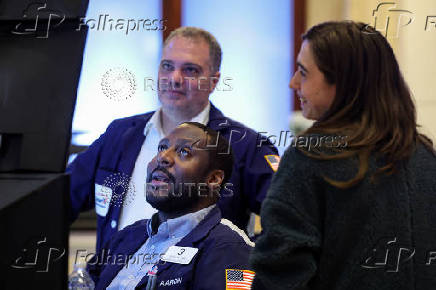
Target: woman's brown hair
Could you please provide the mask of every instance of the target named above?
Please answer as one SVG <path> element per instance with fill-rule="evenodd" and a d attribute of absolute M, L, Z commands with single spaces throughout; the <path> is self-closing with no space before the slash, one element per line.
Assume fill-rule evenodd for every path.
<path fill-rule="evenodd" d="M 348 21 L 340 22 L 325 22 L 311 28 L 301 37 L 309 42 L 316 63 L 328 83 L 336 85 L 336 96 L 329 110 L 307 130 L 303 134 L 333 134 L 347 137 L 347 148 L 334 154 L 312 154 L 306 150 L 302 150 L 307 154 L 317 159 L 338 159 L 357 156 L 359 160 L 359 166 L 357 174 L 350 180 L 343 182 L 325 178 L 331 184 L 340 188 L 348 188 L 360 182 L 365 176 L 368 170 L 369 155 L 374 154 L 378 157 L 382 157 L 386 164 L 377 170 L 376 175 L 383 173 L 388 174 L 394 173 L 397 163 L 410 157 L 416 147 L 417 143 L 421 142 L 434 153 L 433 146 L 431 140 L 417 131 L 416 115 L 415 106 L 409 89 L 400 71 L 399 66 L 392 49 L 386 39 L 376 30 L 367 24 Z"/>

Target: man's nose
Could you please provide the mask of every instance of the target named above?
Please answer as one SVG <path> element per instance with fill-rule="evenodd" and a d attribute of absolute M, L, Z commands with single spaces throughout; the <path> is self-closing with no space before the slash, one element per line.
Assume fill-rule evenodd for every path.
<path fill-rule="evenodd" d="M 179 88 L 182 86 L 183 82 L 183 75 L 180 69 L 175 69 L 171 74 L 170 79 L 172 86 L 173 90 L 175 88 Z"/>
<path fill-rule="evenodd" d="M 174 162 L 174 160 L 171 154 L 170 150 L 165 150 L 158 153 L 157 160 L 158 165 L 166 168 L 167 167 L 171 167 Z"/>

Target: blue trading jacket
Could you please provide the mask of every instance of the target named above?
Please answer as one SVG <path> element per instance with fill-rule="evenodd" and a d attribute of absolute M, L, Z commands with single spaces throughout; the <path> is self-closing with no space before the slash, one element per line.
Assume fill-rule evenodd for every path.
<path fill-rule="evenodd" d="M 203 221 L 178 243 L 177 246 L 198 248 L 198 251 L 189 264 L 185 265 L 161 261 L 159 262 L 155 285 L 157 289 L 172 289 L 219 290 L 226 289 L 226 269 L 248 269 L 248 258 L 252 247 L 244 240 L 242 236 L 228 226 L 221 223 L 221 214 L 219 208 L 215 207 L 206 217 Z M 96 290 L 108 287 L 119 271 L 124 267 L 124 263 L 115 261 L 124 261 L 123 258 L 134 254 L 148 239 L 146 228 L 147 220 L 141 220 L 121 230 L 110 240 L 109 245 L 92 258 L 88 263 L 88 271 L 96 283 Z M 135 289 L 146 289 L 149 276 L 144 276 Z"/>
<path fill-rule="evenodd" d="M 153 112 L 130 117 L 113 121 L 102 135 L 84 152 L 78 155 L 71 165 L 67 168 L 67 172 L 71 173 L 71 223 L 75 220 L 80 212 L 96 207 L 97 215 L 97 252 L 117 230 L 117 226 L 126 190 L 121 189 L 119 194 L 112 194 L 111 200 L 99 200 L 95 204 L 95 187 L 105 184 L 109 179 L 130 177 L 134 168 L 135 162 L 145 139 L 143 132 L 146 124 L 154 113 Z M 264 156 L 269 155 L 278 155 L 277 149 L 270 143 L 265 141 L 265 137 L 261 138 L 255 131 L 246 127 L 242 124 L 224 116 L 215 106 L 211 105 L 208 127 L 220 132 L 231 143 L 235 158 L 233 173 L 229 181 L 231 191 L 223 189 L 218 205 L 221 210 L 223 218 L 230 220 L 240 228 L 245 229 L 249 219 L 249 212 L 259 213 L 261 204 L 266 195 L 273 173 Z M 102 204 L 106 205 L 106 209 L 97 208 Z M 115 185 L 118 182 L 110 182 Z"/>

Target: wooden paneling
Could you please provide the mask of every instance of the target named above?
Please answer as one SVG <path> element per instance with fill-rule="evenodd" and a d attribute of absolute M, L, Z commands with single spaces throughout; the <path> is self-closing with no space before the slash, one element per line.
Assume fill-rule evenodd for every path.
<path fill-rule="evenodd" d="M 295 72 L 297 68 L 296 63 L 297 56 L 299 52 L 302 41 L 300 36 L 305 32 L 306 26 L 305 28 L 306 20 L 306 5 L 305 0 L 293 0 L 294 8 L 294 18 L 293 16 L 294 21 L 293 25 L 294 35 L 294 43 L 293 47 L 294 49 L 293 54 L 294 70 Z M 293 107 L 294 111 L 300 111 L 301 109 L 300 103 L 298 99 L 294 95 L 293 100 Z"/>
<path fill-rule="evenodd" d="M 182 0 L 162 0 L 162 18 L 165 20 L 165 24 L 166 28 L 163 32 L 163 40 L 167 39 L 166 38 L 170 33 L 170 32 L 179 27 L 182 25 Z"/>

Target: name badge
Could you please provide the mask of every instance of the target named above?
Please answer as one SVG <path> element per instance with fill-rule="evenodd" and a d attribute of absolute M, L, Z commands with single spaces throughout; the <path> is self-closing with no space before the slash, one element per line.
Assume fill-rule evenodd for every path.
<path fill-rule="evenodd" d="M 162 257 L 161 260 L 163 261 L 175 263 L 180 264 L 189 264 L 198 251 L 198 248 L 187 247 L 171 246 Z"/>
<path fill-rule="evenodd" d="M 111 200 L 112 194 L 112 189 L 103 185 L 95 184 L 95 205 L 96 213 L 101 216 L 106 216 L 108 211 Z"/>

